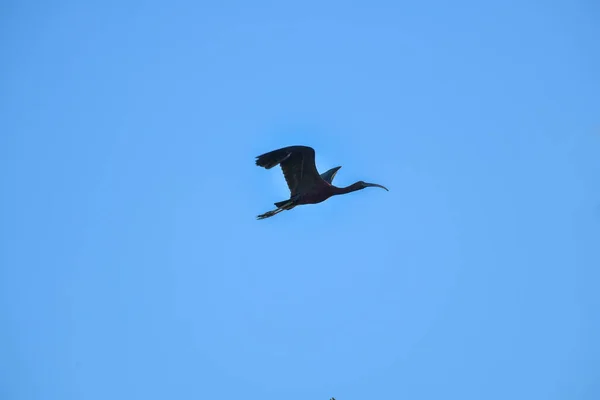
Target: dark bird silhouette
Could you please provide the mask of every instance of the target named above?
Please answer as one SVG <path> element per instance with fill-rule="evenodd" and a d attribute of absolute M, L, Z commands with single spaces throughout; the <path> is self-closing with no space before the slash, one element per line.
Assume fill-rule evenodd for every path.
<path fill-rule="evenodd" d="M 290 192 L 290 199 L 274 203 L 277 208 L 257 216 L 257 220 L 271 217 L 285 210 L 290 210 L 299 205 L 316 204 L 324 201 L 333 196 L 344 194 L 370 187 L 377 187 L 389 190 L 381 185 L 359 181 L 347 187 L 336 187 L 331 183 L 341 166 L 333 168 L 322 174 L 318 173 L 315 162 L 315 152 L 313 148 L 306 146 L 289 146 L 257 156 L 256 165 L 268 169 L 280 165 Z"/>

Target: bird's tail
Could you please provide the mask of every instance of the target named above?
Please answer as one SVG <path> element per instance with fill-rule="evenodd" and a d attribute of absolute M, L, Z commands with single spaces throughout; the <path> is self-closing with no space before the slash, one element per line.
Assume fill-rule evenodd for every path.
<path fill-rule="evenodd" d="M 287 199 L 289 200 L 286 200 L 274 203 L 274 205 L 278 208 L 287 209 L 291 209 L 291 207 L 289 208 L 285 207 L 288 205 L 292 206 L 292 202 L 291 199 Z"/>
<path fill-rule="evenodd" d="M 290 152 L 284 149 L 278 149 L 258 156 L 256 161 L 256 165 L 268 169 L 272 168 L 286 160 L 291 154 Z"/>

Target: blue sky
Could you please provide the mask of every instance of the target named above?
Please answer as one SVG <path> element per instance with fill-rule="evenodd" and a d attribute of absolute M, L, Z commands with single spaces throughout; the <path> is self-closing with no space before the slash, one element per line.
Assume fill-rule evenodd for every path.
<path fill-rule="evenodd" d="M 600 399 L 599 247 L 600 239 L 600 8 L 595 1 L 507 1 L 233 2 L 3 2 L 0 17 L 0 187 L 0 399 L 260 399 L 313 400 L 414 399 Z M 321 172 L 341 164 L 334 183 L 346 186 L 360 179 L 385 185 L 391 190 L 368 189 L 283 213 L 259 222 L 255 217 L 289 195 L 280 171 L 256 168 L 254 156 L 295 143 L 313 146 Z"/>

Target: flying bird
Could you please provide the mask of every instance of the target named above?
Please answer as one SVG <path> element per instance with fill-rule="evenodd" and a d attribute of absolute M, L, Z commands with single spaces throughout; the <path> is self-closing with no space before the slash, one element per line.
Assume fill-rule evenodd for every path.
<path fill-rule="evenodd" d="M 349 193 L 369 187 L 378 187 L 389 191 L 382 185 L 360 181 L 346 187 L 336 187 L 331 184 L 341 166 L 333 168 L 322 174 L 317 171 L 315 160 L 315 152 L 313 148 L 306 146 L 289 146 L 266 153 L 256 157 L 256 165 L 268 169 L 280 165 L 290 192 L 290 199 L 274 203 L 277 208 L 257 216 L 257 219 L 264 219 L 275 215 L 284 210 L 290 210 L 299 205 L 320 203 L 333 196 Z"/>

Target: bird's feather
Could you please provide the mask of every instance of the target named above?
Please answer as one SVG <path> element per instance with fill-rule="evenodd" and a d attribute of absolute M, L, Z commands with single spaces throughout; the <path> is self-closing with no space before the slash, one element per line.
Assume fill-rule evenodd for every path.
<path fill-rule="evenodd" d="M 290 146 L 257 156 L 256 165 L 269 169 L 279 164 L 281 168 L 292 197 L 301 192 L 308 191 L 318 183 L 323 180 L 317 170 L 315 163 L 315 152 L 313 148 L 306 146 Z"/>

